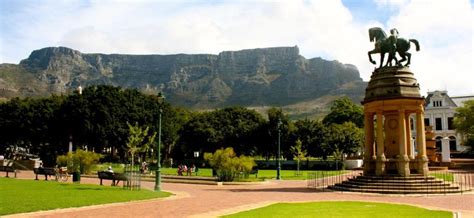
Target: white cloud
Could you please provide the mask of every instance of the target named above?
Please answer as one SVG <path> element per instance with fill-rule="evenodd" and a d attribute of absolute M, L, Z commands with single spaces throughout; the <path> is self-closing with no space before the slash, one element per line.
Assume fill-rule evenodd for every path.
<path fill-rule="evenodd" d="M 376 0 L 377 7 L 397 7 L 396 11 L 387 24 L 377 21 L 355 22 L 350 11 L 339 1 L 329 0 L 321 0 L 301 1 L 272 1 L 195 3 L 183 1 L 174 2 L 162 1 L 118 1 L 62 2 L 53 1 L 39 5 L 34 1 L 12 16 L 5 22 L 12 31 L 2 31 L 4 35 L 0 35 L 0 62 L 17 62 L 22 58 L 26 58 L 32 50 L 48 46 L 67 46 L 83 52 L 150 54 L 191 53 L 216 53 L 226 50 L 236 50 L 249 48 L 298 45 L 302 54 L 308 58 L 320 56 L 329 59 L 336 59 L 342 62 L 355 64 L 359 69 L 364 80 L 368 80 L 374 67 L 368 60 L 367 52 L 374 48 L 368 37 L 368 27 L 379 26 L 387 30 L 396 27 L 400 32 L 400 37 L 415 38 L 420 41 L 422 50 L 413 54 L 412 68 L 424 91 L 447 87 L 451 93 L 462 94 L 473 92 L 472 63 L 472 9 L 468 0 L 452 1 L 440 1 Z"/>
<path fill-rule="evenodd" d="M 400 11 L 398 15 L 391 18 L 387 25 L 391 27 L 397 27 L 402 37 L 409 38 L 415 38 L 419 40 L 421 45 L 421 52 L 413 52 L 413 63 L 411 68 L 415 75 L 418 79 L 423 92 L 430 90 L 441 89 L 447 89 L 449 95 L 455 95 L 474 94 L 473 51 L 473 44 L 474 38 L 472 33 L 473 23 L 473 10 L 468 0 L 457 0 L 453 1 L 412 1 L 400 7 Z"/>

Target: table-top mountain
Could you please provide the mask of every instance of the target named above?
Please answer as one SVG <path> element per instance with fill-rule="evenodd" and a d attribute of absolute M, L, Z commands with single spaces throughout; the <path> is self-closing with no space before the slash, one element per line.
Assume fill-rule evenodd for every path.
<path fill-rule="evenodd" d="M 362 81 L 356 67 L 349 64 L 343 64 L 337 61 L 329 61 L 318 58 L 307 59 L 299 54 L 299 49 L 295 46 L 241 50 L 237 51 L 225 51 L 218 54 L 131 55 L 119 54 L 88 54 L 64 47 L 49 47 L 33 51 L 28 58 L 23 60 L 18 64 L 0 64 L 0 97 L 7 98 L 18 96 L 45 96 L 51 94 L 67 93 L 75 89 L 80 85 L 84 87 L 97 84 L 105 84 L 138 89 L 148 93 L 164 92 L 171 103 L 194 108 L 212 108 L 232 105 L 255 106 L 278 106 L 296 104 L 317 99 L 324 96 L 347 95 L 356 100 L 362 100 L 366 83 Z"/>

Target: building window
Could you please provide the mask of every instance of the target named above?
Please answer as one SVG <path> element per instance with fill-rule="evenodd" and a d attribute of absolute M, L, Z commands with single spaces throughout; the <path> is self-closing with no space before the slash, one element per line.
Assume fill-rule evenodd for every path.
<path fill-rule="evenodd" d="M 442 107 L 442 101 L 433 101 L 433 107 Z"/>
<path fill-rule="evenodd" d="M 424 122 L 425 126 L 430 126 L 430 119 L 428 118 L 424 118 Z"/>
<path fill-rule="evenodd" d="M 449 143 L 450 151 L 457 151 L 456 142 L 456 138 L 454 136 L 450 136 L 449 139 Z"/>
<path fill-rule="evenodd" d="M 442 130 L 442 122 L 441 118 L 435 118 L 435 122 L 436 128 L 435 126 L 436 130 Z"/>
<path fill-rule="evenodd" d="M 453 121 L 453 117 L 448 117 L 448 121 L 447 119 L 448 123 L 448 130 L 453 130 L 454 128 Z"/>
<path fill-rule="evenodd" d="M 442 143 L 441 141 L 442 137 L 436 137 L 436 152 L 441 152 L 442 150 Z"/>

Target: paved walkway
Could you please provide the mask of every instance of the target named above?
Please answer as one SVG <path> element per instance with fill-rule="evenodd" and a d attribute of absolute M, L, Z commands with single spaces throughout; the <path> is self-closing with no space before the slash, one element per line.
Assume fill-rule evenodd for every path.
<path fill-rule="evenodd" d="M 271 181 L 270 183 L 261 185 L 232 185 L 226 186 L 179 184 L 167 183 L 161 184 L 164 190 L 174 193 L 176 195 L 167 199 L 149 200 L 135 202 L 121 203 L 48 211 L 14 215 L 11 217 L 214 217 L 222 215 L 255 208 L 267 205 L 276 202 L 335 201 L 360 201 L 383 202 L 416 205 L 424 208 L 445 210 L 462 213 L 462 218 L 474 218 L 474 194 L 429 196 L 393 196 L 373 194 L 364 194 L 333 192 L 317 192 L 313 189 L 307 189 L 305 181 Z M 22 172 L 18 178 L 31 179 L 35 178 L 31 172 Z M 99 184 L 98 179 L 82 178 L 81 183 Z M 143 182 L 142 186 L 149 189 L 153 188 L 154 182 Z"/>

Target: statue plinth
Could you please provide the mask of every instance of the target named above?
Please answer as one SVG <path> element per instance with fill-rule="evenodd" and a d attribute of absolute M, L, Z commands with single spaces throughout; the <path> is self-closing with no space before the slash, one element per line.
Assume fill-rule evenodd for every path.
<path fill-rule="evenodd" d="M 408 67 L 384 67 L 374 71 L 369 82 L 363 103 L 365 117 L 365 131 L 366 135 L 365 144 L 366 157 L 376 156 L 375 167 L 369 166 L 364 169 L 364 174 L 384 175 L 394 173 L 399 176 L 406 177 L 410 176 L 412 171 L 418 174 L 426 175 L 428 171 L 426 160 L 426 150 L 424 130 L 424 98 L 420 95 L 418 82 Z M 412 126 L 410 122 L 412 113 L 417 115 L 413 121 L 416 121 L 416 131 L 418 156 L 415 158 L 413 152 L 412 136 L 410 127 Z M 374 118 L 377 122 L 374 126 Z"/>

